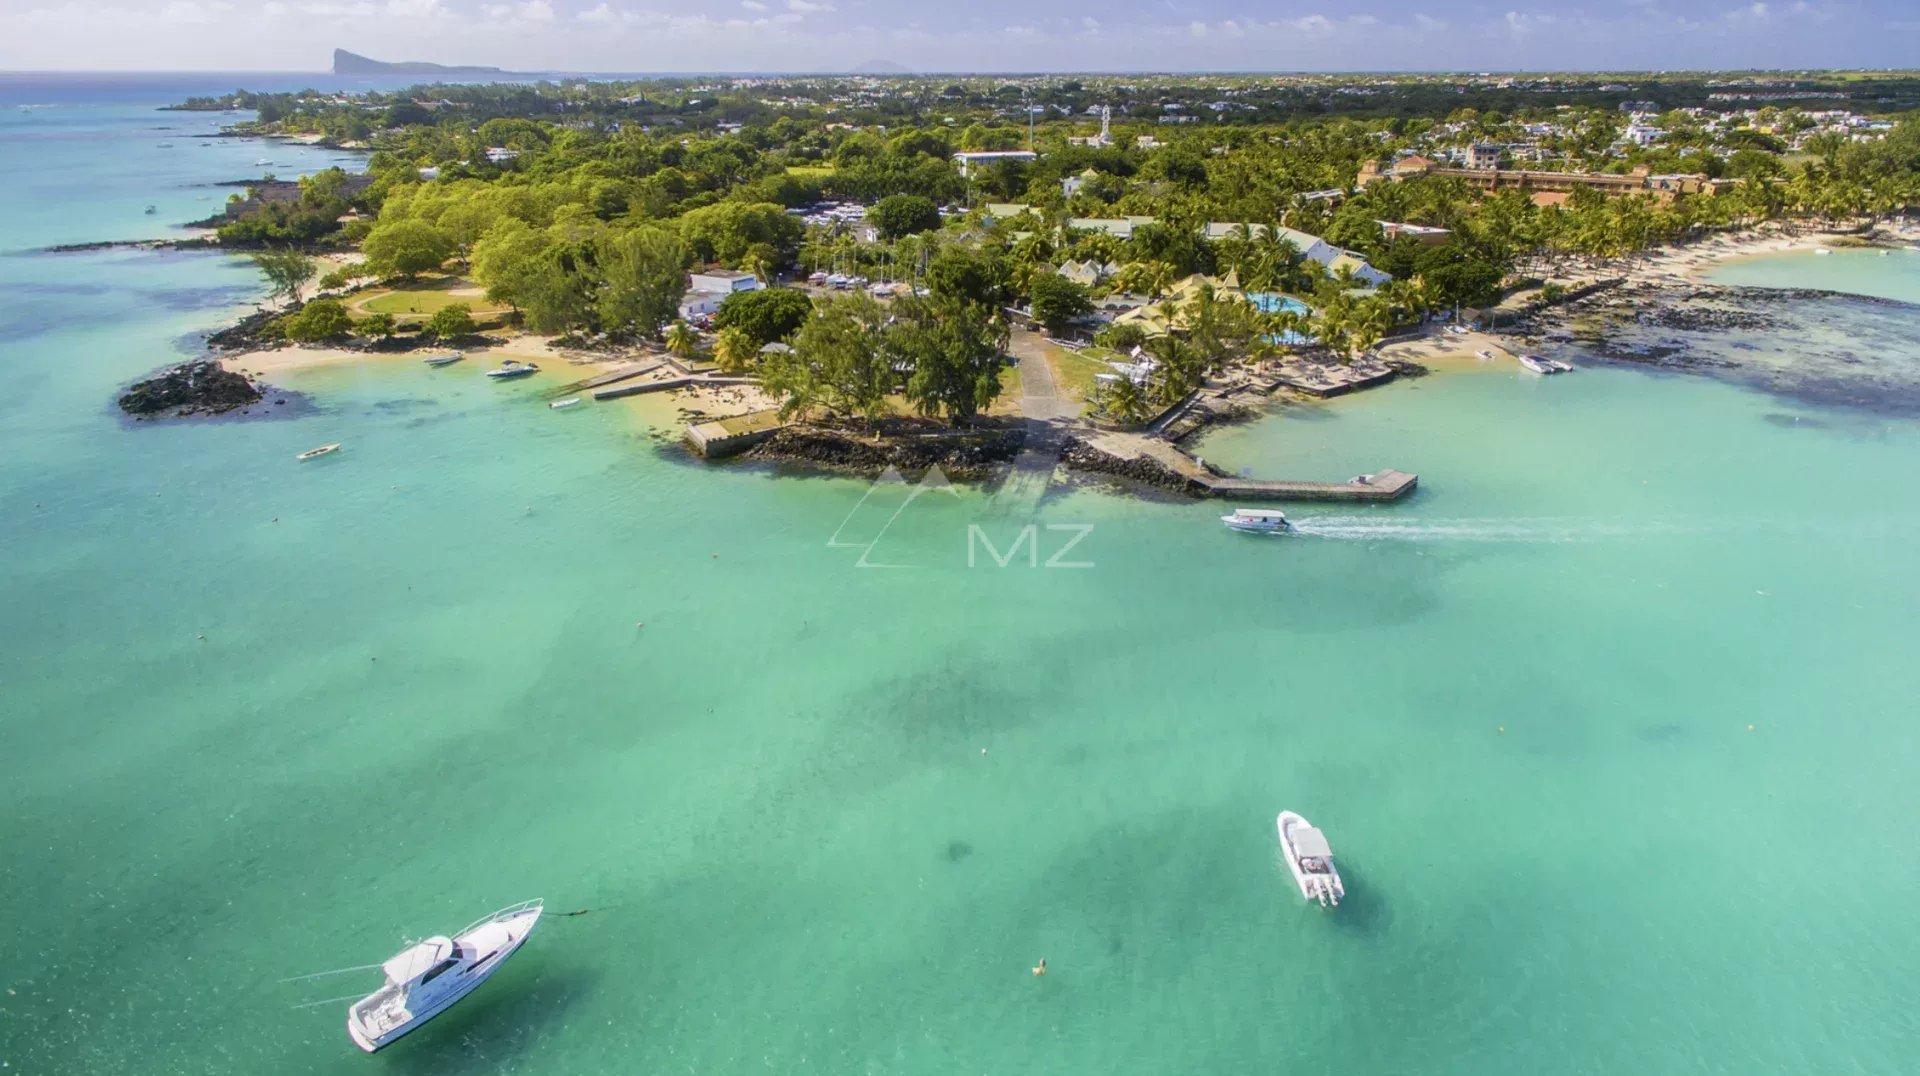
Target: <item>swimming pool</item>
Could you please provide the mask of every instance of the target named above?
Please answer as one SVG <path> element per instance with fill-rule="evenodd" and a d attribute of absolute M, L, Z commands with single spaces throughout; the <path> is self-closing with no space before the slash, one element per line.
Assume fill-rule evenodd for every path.
<path fill-rule="evenodd" d="M 1310 313 L 1310 308 L 1298 299 L 1276 293 L 1252 292 L 1246 296 L 1261 311 L 1269 313 L 1279 312 Z"/>
<path fill-rule="evenodd" d="M 1306 304 L 1292 297 L 1275 293 L 1253 292 L 1246 296 L 1259 310 L 1269 313 L 1286 312 L 1301 314 L 1310 314 L 1311 310 Z M 1292 330 L 1267 336 L 1268 342 L 1288 346 L 1305 346 L 1314 343 L 1312 336 Z"/>

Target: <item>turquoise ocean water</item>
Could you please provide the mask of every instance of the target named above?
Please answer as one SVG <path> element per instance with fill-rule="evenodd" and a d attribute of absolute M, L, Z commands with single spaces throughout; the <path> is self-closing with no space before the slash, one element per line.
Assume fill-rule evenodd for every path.
<path fill-rule="evenodd" d="M 1595 365 L 1550 381 L 1475 365 L 1211 434 L 1201 453 L 1255 473 L 1334 478 L 1391 465 L 1423 474 L 1415 499 L 1380 511 L 1302 507 L 1302 535 L 1281 541 L 1223 533 L 1219 506 L 1126 498 L 1079 486 L 993 497 L 692 465 L 646 433 L 671 408 L 541 407 L 545 382 L 487 385 L 477 371 L 388 363 L 283 376 L 308 401 L 294 417 L 131 427 L 110 408 L 115 388 L 175 356 L 262 291 L 246 266 L 202 254 L 19 254 L 55 242 L 156 233 L 198 206 L 195 184 L 239 177 L 259 156 L 322 165 L 326 153 L 158 137 L 148 126 L 190 122 L 128 94 L 0 117 L 0 690 L 0 1066 L 18 1073 L 1349 1073 L 1906 1071 L 1920 1046 L 1920 947 L 1908 915 L 1919 878 L 1913 706 L 1920 431 L 1911 417 L 1828 408 L 1711 379 Z M 371 988 L 365 977 L 282 984 L 282 977 L 383 959 L 403 943 L 532 895 L 591 915 L 553 921 L 479 994 L 372 1060 L 346 1040 L 343 1005 L 291 1006 Z M 1337 913 L 1302 906 L 1277 858 L 1272 817 L 1291 806 L 1328 829 L 1350 889 Z M 1026 526 L 1073 568 L 995 564 Z M 1827 265 L 1788 260 L 1769 283 L 1817 285 Z M 1920 380 L 1920 347 L 1874 360 Z M 344 451 L 303 465 L 293 453 L 334 440 Z"/>

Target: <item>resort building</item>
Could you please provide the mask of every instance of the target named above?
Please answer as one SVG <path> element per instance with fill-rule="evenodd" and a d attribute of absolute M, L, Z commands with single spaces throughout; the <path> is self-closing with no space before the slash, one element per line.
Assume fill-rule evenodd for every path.
<path fill-rule="evenodd" d="M 1059 275 L 1068 280 L 1083 286 L 1092 287 L 1118 272 L 1120 267 L 1112 262 L 1098 262 L 1091 259 L 1081 261 L 1069 261 L 1062 264 L 1057 271 Z"/>
<path fill-rule="evenodd" d="M 1030 162 L 1037 159 L 1037 154 L 1030 150 L 1011 150 L 1007 151 L 972 151 L 955 153 L 952 158 L 957 163 L 961 177 L 970 177 L 973 168 L 993 164 L 1003 161 Z"/>
<path fill-rule="evenodd" d="M 1540 193 L 1567 193 L 1583 187 L 1601 190 L 1611 194 L 1630 193 L 1649 193 L 1666 197 L 1681 193 L 1695 193 L 1710 189 L 1714 184 L 1702 175 L 1678 174 L 1650 175 L 1645 166 L 1626 174 L 1567 172 L 1524 169 L 1484 169 L 1432 167 L 1418 174 L 1461 179 L 1483 191 L 1519 189 L 1534 193 L 1536 202 Z M 1382 171 L 1377 162 L 1368 162 L 1360 171 L 1358 185 L 1389 179 L 1401 179 L 1407 176 Z"/>
<path fill-rule="evenodd" d="M 1502 147 L 1496 144 L 1476 142 L 1468 146 L 1465 152 L 1464 162 L 1467 169 L 1478 171 L 1499 169 Z"/>
<path fill-rule="evenodd" d="M 1426 245 L 1441 245 L 1448 241 L 1453 233 L 1449 229 L 1415 224 L 1380 220 L 1375 222 L 1380 225 L 1384 237 L 1390 240 L 1404 236 L 1416 239 Z"/>
<path fill-rule="evenodd" d="M 679 309 L 682 318 L 712 314 L 726 297 L 735 292 L 757 290 L 764 286 L 759 278 L 750 273 L 727 270 L 710 270 L 691 274 L 687 293 L 683 296 Z"/>

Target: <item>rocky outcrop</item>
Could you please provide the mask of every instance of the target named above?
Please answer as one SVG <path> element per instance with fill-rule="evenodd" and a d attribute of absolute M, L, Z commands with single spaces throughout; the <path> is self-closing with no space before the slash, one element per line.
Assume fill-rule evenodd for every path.
<path fill-rule="evenodd" d="M 1025 436 L 1018 430 L 982 429 L 943 434 L 893 438 L 875 438 L 829 427 L 797 426 L 785 428 L 737 457 L 752 460 L 802 463 L 817 468 L 871 476 L 891 467 L 910 474 L 938 466 L 947 477 L 958 479 L 985 479 L 994 475 L 1017 455 Z"/>
<path fill-rule="evenodd" d="M 226 370 L 215 360 L 196 360 L 165 369 L 154 377 L 134 384 L 118 401 L 121 410 L 139 417 L 209 415 L 219 414 L 260 402 L 263 393 L 243 375 Z"/>
<path fill-rule="evenodd" d="M 210 348 L 223 351 L 249 351 L 266 349 L 284 345 L 287 341 L 276 335 L 268 335 L 268 327 L 282 315 L 281 311 L 258 310 L 247 315 L 230 327 L 211 333 L 207 336 L 207 343 Z"/>

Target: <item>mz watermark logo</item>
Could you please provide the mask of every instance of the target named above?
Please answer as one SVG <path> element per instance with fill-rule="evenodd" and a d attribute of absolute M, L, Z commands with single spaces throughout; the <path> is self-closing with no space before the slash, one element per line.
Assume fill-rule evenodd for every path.
<path fill-rule="evenodd" d="M 969 524 L 967 538 L 967 566 L 972 569 L 978 566 L 977 554 L 982 547 L 996 567 L 1007 568 L 1025 545 L 1028 568 L 1067 569 L 1086 569 L 1096 567 L 1092 561 L 1070 561 L 1063 559 L 1095 529 L 1093 524 L 1044 524 L 1044 532 L 1065 532 L 1072 535 L 1042 564 L 1039 559 L 1041 524 L 1028 524 L 1018 530 L 1010 548 L 1003 554 L 996 548 L 987 532 L 978 524 Z"/>
<path fill-rule="evenodd" d="M 904 568 L 929 565 L 890 560 L 876 552 L 910 506 L 933 493 L 963 499 L 937 466 L 929 469 L 918 483 L 910 483 L 895 469 L 890 467 L 867 489 L 826 543 L 829 548 L 859 549 L 856 568 Z M 1037 523 L 995 525 L 967 522 L 964 534 L 965 563 L 969 569 L 987 564 L 1000 568 L 1014 567 L 1024 554 L 1025 568 L 1086 569 L 1096 566 L 1090 560 L 1067 558 L 1095 529 L 1093 524 Z M 847 536 L 866 532 L 873 517 L 885 512 L 884 520 L 865 542 Z M 894 546 L 926 545 L 923 526 L 918 541 L 902 538 Z M 1043 563 L 1042 550 L 1052 550 Z M 952 532 L 957 540 L 961 535 L 957 528 Z M 958 541 L 951 549 L 959 553 Z M 1011 539 L 1003 550 L 1000 544 Z"/>

